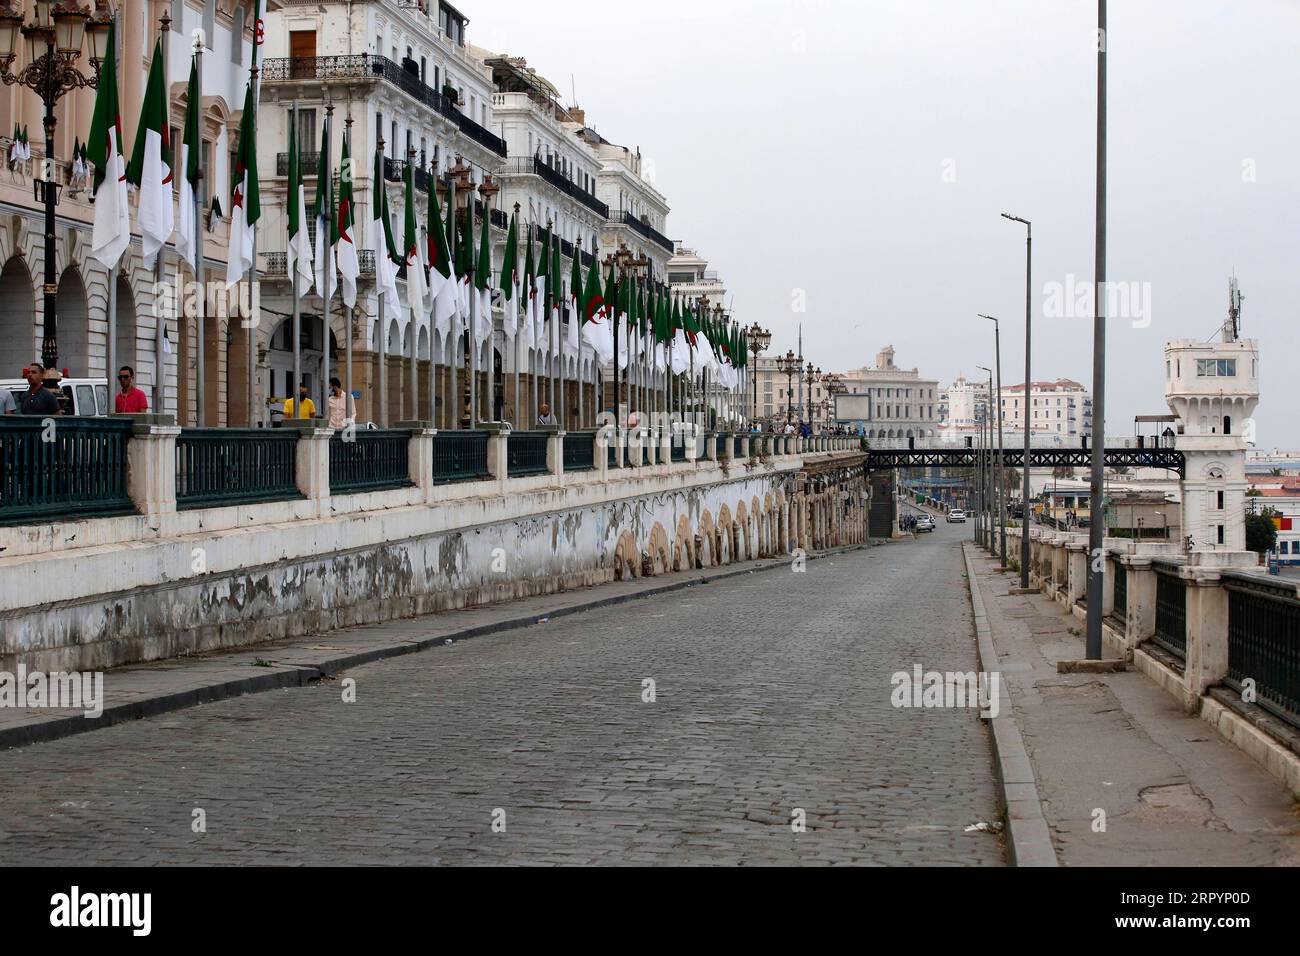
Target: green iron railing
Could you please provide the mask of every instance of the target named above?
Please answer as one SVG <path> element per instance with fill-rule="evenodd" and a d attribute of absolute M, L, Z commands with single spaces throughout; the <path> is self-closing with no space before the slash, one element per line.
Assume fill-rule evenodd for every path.
<path fill-rule="evenodd" d="M 1300 728 L 1300 603 L 1292 590 L 1229 579 L 1224 584 L 1229 589 L 1228 684 L 1241 692 L 1247 680 L 1254 681 L 1255 703 L 1291 724 Z"/>
<path fill-rule="evenodd" d="M 686 442 L 695 440 L 691 436 L 681 433 L 674 433 L 671 439 L 670 448 L 670 462 L 683 462 L 687 460 L 687 451 Z"/>
<path fill-rule="evenodd" d="M 0 418 L 0 524 L 15 524 L 66 518 L 131 514 L 134 510 L 128 491 L 127 445 L 132 433 L 132 421 L 97 418 L 7 416 Z"/>
<path fill-rule="evenodd" d="M 507 473 L 509 477 L 524 477 L 548 474 L 547 450 L 550 434 L 543 432 L 514 432 L 507 437 Z"/>
<path fill-rule="evenodd" d="M 1173 573 L 1157 572 L 1157 581 L 1155 643 L 1180 659 L 1186 659 L 1187 638 L 1186 617 L 1186 583 Z"/>
<path fill-rule="evenodd" d="M 301 497 L 296 483 L 297 431 L 292 429 L 184 429 L 176 442 L 176 489 L 177 507 L 182 510 L 290 500 Z"/>
<path fill-rule="evenodd" d="M 411 432 L 404 430 L 349 430 L 335 434 L 331 439 L 329 453 L 330 491 L 332 495 L 370 491 L 398 489 L 411 486 L 409 458 Z"/>
<path fill-rule="evenodd" d="M 491 479 L 488 461 L 489 432 L 457 430 L 439 433 L 434 439 L 433 466 L 434 481 L 441 484 L 484 480 Z"/>
<path fill-rule="evenodd" d="M 565 472 L 592 471 L 595 467 L 595 452 L 596 432 L 573 432 L 565 435 L 563 442 L 563 465 Z"/>
<path fill-rule="evenodd" d="M 1127 592 L 1128 584 L 1126 567 L 1117 559 L 1110 562 L 1114 581 L 1113 588 L 1113 607 L 1111 616 L 1120 622 L 1126 622 L 1127 616 Z"/>

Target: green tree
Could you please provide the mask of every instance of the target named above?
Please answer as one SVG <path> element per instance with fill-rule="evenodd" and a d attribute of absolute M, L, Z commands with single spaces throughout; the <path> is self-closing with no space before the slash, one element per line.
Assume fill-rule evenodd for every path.
<path fill-rule="evenodd" d="M 1273 519 L 1280 516 L 1279 512 L 1271 508 L 1265 510 L 1260 514 L 1250 514 L 1246 516 L 1246 540 L 1248 549 L 1262 555 L 1275 549 L 1277 542 L 1277 528 Z"/>

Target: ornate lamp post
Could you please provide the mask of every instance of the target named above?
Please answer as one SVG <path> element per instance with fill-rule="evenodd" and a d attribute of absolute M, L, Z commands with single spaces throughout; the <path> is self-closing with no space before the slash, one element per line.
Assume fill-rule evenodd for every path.
<path fill-rule="evenodd" d="M 803 368 L 801 360 L 792 350 L 788 350 L 787 354 L 776 358 L 778 372 L 787 375 L 787 425 L 792 424 L 793 387 L 793 376 Z"/>
<path fill-rule="evenodd" d="M 55 120 L 54 110 L 58 100 L 71 90 L 88 87 L 97 88 L 101 66 L 108 54 L 107 45 L 111 16 L 101 3 L 94 16 L 70 2 L 55 3 L 51 0 L 35 0 L 33 21 L 25 23 L 21 10 L 7 3 L 0 10 L 0 77 L 6 85 L 19 85 L 35 91 L 44 104 L 45 153 L 42 174 L 36 182 L 36 199 L 45 206 L 45 260 L 42 358 L 47 378 L 58 379 L 56 240 L 55 210 L 61 190 L 55 181 L 53 165 Z M 15 73 L 11 71 L 17 57 L 17 37 L 20 32 L 27 39 L 28 63 Z M 74 65 L 81 54 L 87 33 L 90 38 L 90 63 L 94 74 L 86 75 Z"/>
<path fill-rule="evenodd" d="M 837 373 L 829 373 L 824 378 L 824 388 L 828 397 L 823 400 L 828 424 L 830 420 L 829 415 L 831 407 L 835 404 L 835 397 L 848 391 L 848 387 L 844 383 L 841 375 Z"/>
<path fill-rule="evenodd" d="M 754 358 L 754 373 L 753 377 L 754 399 L 754 411 L 753 418 L 757 422 L 759 418 L 758 405 L 758 355 L 767 350 L 770 345 L 772 336 L 771 332 L 764 329 L 756 322 L 748 331 L 748 347 Z"/>
<path fill-rule="evenodd" d="M 806 375 L 808 383 L 808 400 L 809 424 L 811 427 L 812 409 L 812 386 L 820 380 L 822 376 L 822 371 L 819 367 L 815 367 L 809 360 L 805 370 L 800 375 Z M 801 418 L 803 417 L 804 409 L 802 402 L 802 386 L 801 388 Z"/>

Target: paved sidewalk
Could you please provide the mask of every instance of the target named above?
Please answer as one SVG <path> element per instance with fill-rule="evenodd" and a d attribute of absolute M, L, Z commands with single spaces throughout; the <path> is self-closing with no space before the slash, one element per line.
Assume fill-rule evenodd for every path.
<path fill-rule="evenodd" d="M 0 708 L 0 750 L 47 741 L 233 697 L 307 685 L 345 670 L 511 629 L 527 627 L 555 618 L 788 565 L 789 558 L 774 558 L 600 586 L 418 618 L 348 628 L 310 637 L 109 670 L 103 677 L 104 714 L 88 719 L 81 710 Z M 809 555 L 811 561 L 860 548 L 854 547 Z"/>
<path fill-rule="evenodd" d="M 981 552 L 971 553 L 976 587 L 984 603 L 998 662 L 983 665 L 1002 674 L 1032 767 L 1058 861 L 1066 866 L 1193 866 L 1300 865 L 1300 805 L 1263 769 L 1197 717 L 1185 716 L 1175 699 L 1137 671 L 1105 676 L 1057 674 L 1057 661 L 1085 658 L 1083 623 L 1047 596 L 1012 597 L 1008 589 L 1019 582 Z"/>

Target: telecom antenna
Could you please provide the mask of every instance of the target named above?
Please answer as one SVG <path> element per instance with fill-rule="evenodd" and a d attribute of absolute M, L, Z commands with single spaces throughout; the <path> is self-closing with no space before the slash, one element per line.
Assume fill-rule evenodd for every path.
<path fill-rule="evenodd" d="M 1234 274 L 1230 280 L 1229 318 L 1225 331 L 1225 341 L 1232 342 L 1238 341 L 1240 333 L 1240 325 L 1243 297 L 1240 291 L 1237 279 Z"/>

